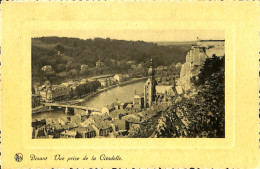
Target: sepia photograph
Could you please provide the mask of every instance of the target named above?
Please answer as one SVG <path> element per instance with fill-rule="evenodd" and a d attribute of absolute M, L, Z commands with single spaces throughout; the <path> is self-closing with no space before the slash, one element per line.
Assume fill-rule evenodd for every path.
<path fill-rule="evenodd" d="M 225 38 L 224 31 L 200 30 L 144 31 L 132 31 L 128 30 L 115 32 L 111 31 L 76 32 L 46 36 L 36 36 L 31 38 L 31 102 L 32 110 L 31 115 L 32 139 L 98 138 L 225 138 Z"/>
<path fill-rule="evenodd" d="M 124 1 L 76 2 L 3 2 L 2 7 L 1 85 L 1 155 L 1 168 L 159 168 L 258 168 L 260 156 L 259 149 L 259 4 L 255 1 L 244 3 L 235 2 L 169 1 L 142 2 Z"/>

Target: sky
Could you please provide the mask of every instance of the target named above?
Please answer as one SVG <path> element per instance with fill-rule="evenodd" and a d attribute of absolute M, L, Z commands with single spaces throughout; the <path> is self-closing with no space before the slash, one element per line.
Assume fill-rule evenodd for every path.
<path fill-rule="evenodd" d="M 162 31 L 158 30 L 85 30 L 87 31 L 79 30 L 78 31 L 72 30 L 74 31 L 68 30 L 70 31 L 43 31 L 35 32 L 33 33 L 33 37 L 51 36 L 66 37 L 73 37 L 83 39 L 92 39 L 98 37 L 102 38 L 106 38 L 122 40 L 126 40 L 137 41 L 139 40 L 149 42 L 172 41 L 177 41 L 181 42 L 186 41 L 193 41 L 197 40 L 197 36 L 199 39 L 206 40 L 212 39 L 217 40 L 224 40 L 225 38 L 224 31 L 206 30 L 166 30 Z"/>

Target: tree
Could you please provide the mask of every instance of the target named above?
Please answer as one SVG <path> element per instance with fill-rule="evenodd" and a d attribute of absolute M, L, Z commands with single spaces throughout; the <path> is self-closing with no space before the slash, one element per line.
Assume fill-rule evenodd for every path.
<path fill-rule="evenodd" d="M 62 72 L 66 71 L 66 65 L 64 64 L 58 64 L 56 70 L 56 72 L 60 73 L 58 72 Z"/>
<path fill-rule="evenodd" d="M 61 45 L 59 44 L 55 46 L 54 49 L 58 50 L 56 51 L 64 52 L 65 48 Z"/>
<path fill-rule="evenodd" d="M 169 65 L 174 62 L 175 63 L 181 62 L 182 64 L 185 60 L 185 55 L 190 49 L 191 43 L 183 44 L 182 46 L 178 45 L 163 46 L 153 43 L 149 43 L 141 41 L 130 41 L 96 38 L 94 40 L 90 39 L 84 40 L 75 38 L 45 37 L 39 38 L 32 38 L 32 58 L 33 72 L 36 72 L 33 77 L 33 81 L 36 80 L 42 81 L 42 77 L 38 77 L 38 73 L 43 66 L 48 65 L 52 65 L 54 72 L 62 72 L 62 69 L 57 65 L 62 64 L 67 64 L 67 71 L 70 71 L 72 69 L 80 69 L 76 64 L 86 64 L 91 67 L 95 67 L 95 63 L 100 59 L 103 60 L 108 69 L 104 70 L 97 71 L 96 74 L 99 74 L 103 72 L 111 72 L 116 73 L 127 72 L 130 67 L 124 63 L 131 60 L 138 64 L 142 62 L 148 64 L 145 66 L 149 66 L 149 62 L 152 55 L 156 61 L 154 66 L 161 65 Z M 121 66 L 112 67 L 111 60 L 112 59 L 122 63 Z M 58 56 L 57 53 L 59 50 L 62 54 Z M 68 76 L 63 78 L 72 78 Z M 80 77 L 80 74 L 76 75 Z M 36 76 L 39 79 L 35 79 Z"/>
<path fill-rule="evenodd" d="M 217 57 L 215 54 L 210 58 L 206 59 L 206 60 L 203 65 L 203 67 L 202 67 L 198 76 L 198 82 L 195 81 L 194 84 L 198 86 L 205 83 L 208 78 L 210 78 L 211 75 L 216 72 L 220 71 L 221 68 L 224 67 L 224 58 L 226 57 L 219 58 L 221 57 Z"/>
<path fill-rule="evenodd" d="M 219 137 L 217 138 L 225 137 L 225 93 L 224 62 L 225 58 L 218 58 L 214 57 L 206 60 L 205 64 L 203 66 L 199 75 L 199 83 L 196 84 L 195 93 L 192 97 L 186 98 L 184 97 L 180 100 L 175 100 L 173 103 L 174 106 L 170 107 L 164 112 L 162 117 L 159 120 L 155 134 L 156 137 Z"/>

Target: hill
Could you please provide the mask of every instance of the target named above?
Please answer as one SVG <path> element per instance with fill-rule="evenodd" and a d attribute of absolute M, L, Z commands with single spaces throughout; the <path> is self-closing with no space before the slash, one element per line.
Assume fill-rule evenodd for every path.
<path fill-rule="evenodd" d="M 184 46 L 187 46 L 196 45 L 197 42 L 195 41 L 182 41 L 184 42 L 180 41 L 160 41 L 156 42 L 153 42 L 159 45 L 160 46 L 182 46 L 180 47 Z"/>
<path fill-rule="evenodd" d="M 150 58 L 153 58 L 155 67 L 162 65 L 166 66 L 175 63 L 181 62 L 181 63 L 185 62 L 185 56 L 191 47 L 191 43 L 184 44 L 172 43 L 169 45 L 158 45 L 157 43 L 140 41 L 132 41 L 118 40 L 106 38 L 107 39 L 100 38 L 90 39 L 82 40 L 84 39 L 61 37 L 42 37 L 38 38 L 32 38 L 31 44 L 32 46 L 32 67 L 33 77 L 36 77 L 41 72 L 41 68 L 46 65 L 50 65 L 55 73 L 66 72 L 70 71 L 72 69 L 80 70 L 80 65 L 85 64 L 94 69 L 98 60 L 102 61 L 108 69 L 114 69 L 121 72 L 130 67 L 125 66 L 127 61 L 134 61 L 135 64 L 144 63 L 145 68 L 149 66 Z M 120 66 L 115 68 L 113 65 L 112 60 L 116 61 Z M 60 51 L 60 55 L 58 56 L 58 51 Z"/>

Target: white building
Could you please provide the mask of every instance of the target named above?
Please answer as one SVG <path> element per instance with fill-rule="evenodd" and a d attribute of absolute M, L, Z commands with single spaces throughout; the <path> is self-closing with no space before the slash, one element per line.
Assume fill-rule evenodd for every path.
<path fill-rule="evenodd" d="M 114 77 L 114 78 L 116 81 L 121 82 L 123 78 L 124 77 L 120 74 L 116 74 Z"/>

